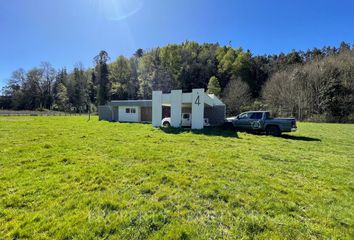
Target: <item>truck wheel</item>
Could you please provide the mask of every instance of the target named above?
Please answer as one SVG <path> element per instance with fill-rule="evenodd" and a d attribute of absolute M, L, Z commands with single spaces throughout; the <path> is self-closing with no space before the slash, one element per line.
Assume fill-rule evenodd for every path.
<path fill-rule="evenodd" d="M 166 128 L 171 126 L 169 122 L 168 121 L 164 121 L 166 122 L 163 122 L 163 126 L 166 127 Z"/>
<path fill-rule="evenodd" d="M 269 135 L 276 137 L 279 137 L 281 135 L 281 131 L 280 131 L 279 127 L 275 126 L 270 126 L 266 128 L 266 134 Z"/>

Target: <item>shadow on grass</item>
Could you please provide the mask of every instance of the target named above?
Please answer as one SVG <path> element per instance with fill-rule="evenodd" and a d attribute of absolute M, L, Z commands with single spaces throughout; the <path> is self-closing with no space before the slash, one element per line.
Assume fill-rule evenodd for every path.
<path fill-rule="evenodd" d="M 303 136 L 298 136 L 283 134 L 278 138 L 289 139 L 287 140 L 303 141 L 307 141 L 309 142 L 314 141 L 318 141 L 320 142 L 321 140 L 322 139 L 309 137 Z M 262 132 L 247 132 L 247 133 L 255 135 L 263 135 L 265 136 L 266 134 Z"/>
<path fill-rule="evenodd" d="M 219 127 L 207 127 L 203 129 L 199 130 L 197 130 L 189 128 L 177 128 L 167 127 L 169 128 L 160 127 L 160 129 L 164 132 L 168 134 L 178 134 L 188 132 L 190 132 L 194 134 L 200 134 L 210 136 L 218 136 L 234 138 L 238 138 L 238 136 L 237 132 L 232 130 L 226 129 Z"/>
<path fill-rule="evenodd" d="M 321 139 L 309 137 L 304 136 L 300 136 L 288 135 L 284 134 L 280 136 L 282 137 L 282 138 L 291 140 L 304 141 L 321 141 Z"/>

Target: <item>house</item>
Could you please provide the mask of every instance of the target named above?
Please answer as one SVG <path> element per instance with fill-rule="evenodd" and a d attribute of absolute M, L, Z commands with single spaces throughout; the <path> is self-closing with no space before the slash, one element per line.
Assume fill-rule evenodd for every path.
<path fill-rule="evenodd" d="M 180 127 L 182 113 L 191 113 L 191 127 L 194 129 L 202 129 L 204 126 L 204 118 L 208 118 L 209 124 L 213 126 L 222 125 L 225 119 L 226 108 L 224 103 L 214 95 L 205 93 L 204 89 L 194 89 L 189 93 L 183 93 L 182 90 L 173 90 L 169 93 L 164 94 L 160 91 L 153 91 L 152 100 L 129 100 L 109 101 L 106 105 L 98 107 L 99 119 L 102 120 L 124 122 L 151 122 L 153 126 L 157 127 L 161 126 L 161 120 L 165 117 L 171 117 L 171 127 Z"/>
<path fill-rule="evenodd" d="M 152 122 L 152 100 L 114 100 L 107 103 L 106 105 L 98 107 L 99 117 L 100 120 L 105 120 L 113 122 Z"/>

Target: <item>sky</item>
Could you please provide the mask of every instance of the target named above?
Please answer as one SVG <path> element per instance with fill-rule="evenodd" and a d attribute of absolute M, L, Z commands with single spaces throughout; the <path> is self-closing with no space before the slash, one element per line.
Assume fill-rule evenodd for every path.
<path fill-rule="evenodd" d="M 75 64 L 82 63 L 84 67 L 93 67 L 93 58 L 101 50 L 107 50 L 112 60 L 120 55 L 131 56 L 137 48 L 148 49 L 173 43 L 180 43 L 186 40 L 221 44 L 248 49 L 254 54 L 271 54 L 295 50 L 306 50 L 310 48 L 328 46 L 338 46 L 343 41 L 354 44 L 354 0 L 202 0 L 0 0 L 0 89 L 5 85 L 12 72 L 20 67 L 26 70 L 38 66 L 44 61 L 50 62 L 54 67 L 72 69 Z"/>

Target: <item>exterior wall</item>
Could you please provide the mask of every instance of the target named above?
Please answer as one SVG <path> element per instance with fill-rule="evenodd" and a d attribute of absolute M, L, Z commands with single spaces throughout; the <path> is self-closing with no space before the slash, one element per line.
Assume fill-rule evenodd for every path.
<path fill-rule="evenodd" d="M 98 106 L 98 110 L 99 120 L 112 121 L 112 112 L 110 106 L 106 105 L 102 106 Z"/>
<path fill-rule="evenodd" d="M 205 92 L 204 94 L 204 89 L 193 89 L 192 92 L 192 121 L 191 128 L 194 129 L 203 129 L 204 127 L 204 98 Z"/>
<path fill-rule="evenodd" d="M 182 100 L 182 90 L 172 90 L 171 93 L 171 126 L 174 127 L 180 127 L 181 125 L 181 118 Z"/>
<path fill-rule="evenodd" d="M 113 116 L 112 117 L 112 121 L 116 122 L 119 121 L 119 114 L 118 107 L 112 107 Z"/>
<path fill-rule="evenodd" d="M 122 122 L 140 122 L 140 107 L 136 106 L 120 106 L 119 109 L 118 113 L 119 115 L 119 121 Z M 132 112 L 126 113 L 126 109 L 135 109 L 135 113 L 130 113 Z"/>
<path fill-rule="evenodd" d="M 152 120 L 152 107 L 141 107 L 141 121 L 144 122 L 151 122 Z"/>
<path fill-rule="evenodd" d="M 205 107 L 204 113 L 204 117 L 207 118 L 208 118 L 210 125 L 215 126 L 220 126 L 224 124 L 226 113 L 226 106 L 224 105 L 218 105 L 220 106 L 209 107 Z"/>
<path fill-rule="evenodd" d="M 224 123 L 225 115 L 225 105 L 215 96 L 210 94 L 206 94 L 203 89 L 193 89 L 191 93 L 184 93 L 180 90 L 174 90 L 169 94 L 164 94 L 160 91 L 153 91 L 152 100 L 124 100 L 110 101 L 106 106 L 98 106 L 99 120 L 130 122 L 152 122 L 152 125 L 156 127 L 160 127 L 164 112 L 164 117 L 171 117 L 171 125 L 175 127 L 179 127 L 181 120 L 181 113 L 191 113 L 192 118 L 191 127 L 193 129 L 202 129 L 204 126 L 204 117 L 208 118 L 211 125 L 220 125 Z M 134 108 L 136 113 L 126 113 L 127 108 Z"/>
<path fill-rule="evenodd" d="M 159 127 L 161 126 L 162 114 L 162 91 L 153 91 L 152 96 L 152 125 L 155 127 Z"/>

